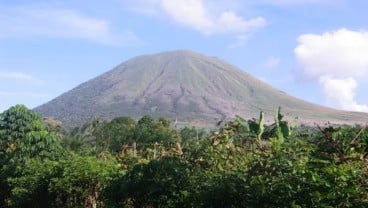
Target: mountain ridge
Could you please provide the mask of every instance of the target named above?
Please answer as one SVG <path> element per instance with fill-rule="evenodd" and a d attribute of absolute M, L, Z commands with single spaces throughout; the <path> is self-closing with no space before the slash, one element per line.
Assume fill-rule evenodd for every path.
<path fill-rule="evenodd" d="M 148 114 L 155 116 L 162 116 L 187 122 L 200 121 L 210 124 L 222 119 L 229 118 L 239 115 L 248 118 L 256 117 L 263 110 L 271 121 L 278 106 L 282 106 L 284 113 L 291 116 L 297 116 L 305 123 L 311 122 L 358 123 L 364 123 L 368 115 L 362 113 L 342 111 L 320 106 L 289 95 L 257 79 L 246 72 L 218 58 L 206 56 L 202 54 L 187 50 L 178 50 L 135 57 L 120 64 L 111 70 L 84 83 L 61 95 L 47 103 L 35 108 L 35 110 L 45 116 L 57 119 L 69 126 L 83 123 L 96 116 L 106 119 L 124 115 L 131 116 L 135 118 Z"/>

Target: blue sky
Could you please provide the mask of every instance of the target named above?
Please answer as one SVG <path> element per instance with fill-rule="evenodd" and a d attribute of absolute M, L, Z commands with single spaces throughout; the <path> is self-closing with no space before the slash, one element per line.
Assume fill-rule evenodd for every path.
<path fill-rule="evenodd" d="M 221 58 L 289 94 L 318 104 L 342 109 L 368 112 L 368 81 L 368 1 L 364 0 L 108 0 L 104 1 L 76 0 L 2 0 L 0 4 L 0 112 L 20 102 L 31 108 L 38 106 L 90 79 L 137 55 L 173 50 L 186 49 Z"/>

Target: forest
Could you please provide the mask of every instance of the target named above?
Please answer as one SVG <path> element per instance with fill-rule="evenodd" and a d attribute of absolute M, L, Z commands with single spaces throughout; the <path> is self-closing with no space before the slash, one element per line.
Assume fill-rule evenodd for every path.
<path fill-rule="evenodd" d="M 79 127 L 66 131 L 58 121 L 48 118 L 44 118 L 22 105 L 16 105 L 0 114 L 0 207 L 8 208 L 77 207 L 104 208 L 127 207 L 316 207 L 368 207 L 368 130 L 366 126 L 297 126 L 294 121 L 285 121 L 280 108 L 275 110 L 274 123 L 265 125 L 264 113 L 260 112 L 259 118 L 247 120 L 239 116 L 213 130 L 207 130 L 194 127 L 175 128 L 167 118 L 156 118 L 146 115 L 137 120 L 127 117 L 118 117 L 106 122 L 96 118 Z"/>

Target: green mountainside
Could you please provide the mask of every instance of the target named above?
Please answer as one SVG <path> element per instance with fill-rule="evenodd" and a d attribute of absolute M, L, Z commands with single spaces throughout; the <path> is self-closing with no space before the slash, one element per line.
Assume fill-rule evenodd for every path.
<path fill-rule="evenodd" d="M 214 57 L 210 57 L 190 51 L 181 50 L 150 55 L 144 55 L 129 60 L 119 65 L 110 71 L 84 83 L 54 99 L 34 109 L 36 111 L 47 117 L 52 117 L 63 122 L 65 126 L 71 126 L 85 122 L 97 116 L 103 119 L 110 119 L 114 117 L 125 115 L 137 118 L 147 114 L 154 116 L 163 116 L 181 122 L 193 122 L 204 125 L 215 125 L 218 120 L 233 118 L 236 114 L 246 118 L 258 117 L 260 111 L 264 111 L 268 120 L 272 121 L 278 106 L 282 106 L 283 113 L 290 117 L 298 117 L 299 123 L 327 122 L 338 123 L 365 123 L 368 118 L 367 114 L 361 113 L 341 111 L 316 105 L 288 95 L 255 78 L 232 65 Z"/>

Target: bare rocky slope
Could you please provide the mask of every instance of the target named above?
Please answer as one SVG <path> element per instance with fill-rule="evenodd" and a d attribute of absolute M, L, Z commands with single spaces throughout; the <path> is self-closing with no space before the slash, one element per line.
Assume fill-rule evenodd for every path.
<path fill-rule="evenodd" d="M 119 65 L 113 69 L 99 76 L 80 85 L 45 104 L 33 109 L 47 117 L 52 117 L 63 122 L 65 126 L 73 126 L 87 121 L 97 116 L 106 119 L 126 115 L 137 118 L 143 115 L 162 116 L 183 122 L 194 122 L 206 125 L 214 125 L 219 119 L 230 118 L 238 115 L 248 118 L 257 117 L 260 111 L 264 111 L 270 121 L 278 108 L 282 105 L 283 113 L 293 117 L 297 116 L 300 123 L 319 123 L 329 121 L 333 123 L 365 123 L 368 119 L 367 114 L 362 113 L 341 111 L 316 105 L 288 95 L 255 78 L 232 65 L 214 57 L 210 57 L 190 51 L 181 50 L 141 56 L 131 59 Z"/>

